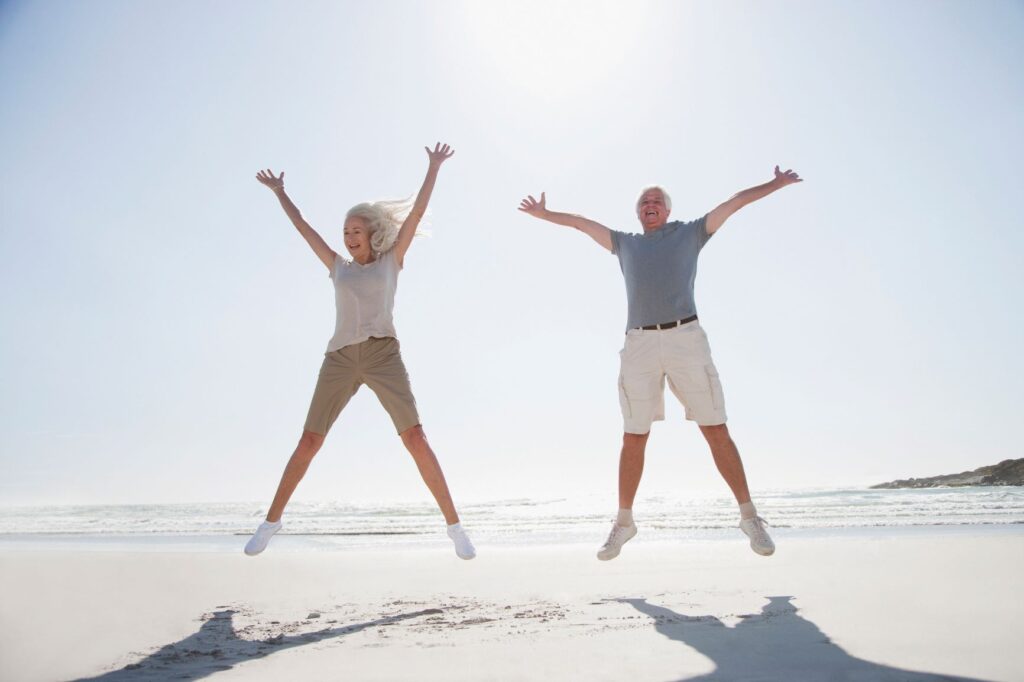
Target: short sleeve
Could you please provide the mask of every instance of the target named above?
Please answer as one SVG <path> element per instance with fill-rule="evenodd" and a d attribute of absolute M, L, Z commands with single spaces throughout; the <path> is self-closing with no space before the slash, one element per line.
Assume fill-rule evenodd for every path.
<path fill-rule="evenodd" d="M 707 214 L 687 224 L 690 227 L 694 230 L 695 236 L 700 246 L 703 247 L 712 236 L 707 231 Z"/>
<path fill-rule="evenodd" d="M 609 230 L 612 245 L 611 254 L 618 255 L 620 248 L 620 239 L 624 236 L 624 233 L 613 230 Z"/>

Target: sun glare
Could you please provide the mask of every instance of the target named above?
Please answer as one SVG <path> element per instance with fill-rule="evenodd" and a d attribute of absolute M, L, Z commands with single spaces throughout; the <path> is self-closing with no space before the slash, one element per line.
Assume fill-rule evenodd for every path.
<path fill-rule="evenodd" d="M 590 90 L 616 68 L 624 54 L 635 49 L 643 18 L 643 9 L 620 2 L 540 2 L 529 0 L 515 3 L 468 2 L 460 7 L 468 36 L 476 44 L 483 59 L 504 82 L 524 90 L 524 94 L 545 96 L 570 95 Z"/>

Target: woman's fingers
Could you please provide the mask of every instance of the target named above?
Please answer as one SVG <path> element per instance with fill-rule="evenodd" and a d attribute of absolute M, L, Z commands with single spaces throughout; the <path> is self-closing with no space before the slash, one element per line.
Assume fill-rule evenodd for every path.
<path fill-rule="evenodd" d="M 428 147 L 424 147 L 431 159 L 437 159 L 444 160 L 454 155 L 454 151 L 449 144 L 437 142 L 433 150 Z"/>
<path fill-rule="evenodd" d="M 255 177 L 261 183 L 271 187 L 283 186 L 284 171 L 281 172 L 279 176 L 274 176 L 274 175 L 271 169 L 265 169 L 258 172 Z"/>

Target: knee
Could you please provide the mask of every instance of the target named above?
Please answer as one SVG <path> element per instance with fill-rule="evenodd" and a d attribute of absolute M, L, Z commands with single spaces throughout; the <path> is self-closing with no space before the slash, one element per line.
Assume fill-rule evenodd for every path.
<path fill-rule="evenodd" d="M 407 429 L 399 434 L 403 443 L 408 450 L 413 453 L 420 452 L 429 447 L 425 434 L 421 425 L 417 425 Z"/>
<path fill-rule="evenodd" d="M 623 434 L 623 451 L 634 451 L 638 450 L 642 451 L 645 447 L 649 436 L 649 432 L 644 434 L 633 434 L 627 432 Z"/>
<path fill-rule="evenodd" d="M 319 451 L 326 437 L 323 435 L 308 431 L 304 431 L 301 437 L 298 445 L 296 449 L 296 455 L 310 459 Z"/>
<path fill-rule="evenodd" d="M 721 424 L 708 426 L 699 426 L 702 432 L 709 444 L 713 445 L 725 444 L 731 442 L 731 438 L 727 427 L 725 423 Z"/>

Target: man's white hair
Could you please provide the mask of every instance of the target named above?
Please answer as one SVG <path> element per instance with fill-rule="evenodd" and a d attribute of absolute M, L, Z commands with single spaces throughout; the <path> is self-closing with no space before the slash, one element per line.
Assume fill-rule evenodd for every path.
<path fill-rule="evenodd" d="M 663 198 L 665 204 L 666 210 L 670 212 L 672 207 L 671 197 L 663 187 L 656 185 L 652 185 L 642 189 L 636 201 L 635 208 L 636 213 L 639 214 L 641 200 L 646 193 L 652 190 L 656 190 L 660 192 Z"/>
<path fill-rule="evenodd" d="M 351 208 L 346 214 L 346 218 L 359 217 L 366 221 L 369 234 L 371 248 L 373 252 L 379 254 L 388 250 L 393 246 L 398 234 L 400 226 L 411 210 L 414 202 L 411 198 L 397 200 L 384 200 L 361 203 Z"/>

